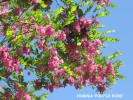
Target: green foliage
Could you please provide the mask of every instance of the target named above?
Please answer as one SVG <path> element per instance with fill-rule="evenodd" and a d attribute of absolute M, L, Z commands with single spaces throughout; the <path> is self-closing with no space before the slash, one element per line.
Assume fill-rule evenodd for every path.
<path fill-rule="evenodd" d="M 39 4 L 44 8 L 48 7 L 47 6 L 44 2 L 43 0 L 39 0 Z"/>
<path fill-rule="evenodd" d="M 121 55 L 122 54 L 118 51 L 116 52 L 110 56 L 106 56 L 111 60 Z"/>
<path fill-rule="evenodd" d="M 73 1 L 74 0 L 63 0 L 66 5 L 70 5 Z"/>
<path fill-rule="evenodd" d="M 97 16 L 100 17 L 104 17 L 109 15 L 111 13 L 109 12 L 100 12 L 100 14 L 99 12 Z"/>
<path fill-rule="evenodd" d="M 92 2 L 88 5 L 90 6 L 86 8 L 88 9 L 86 9 L 84 14 L 88 14 L 86 13 L 90 12 L 94 5 L 94 2 Z"/>
<path fill-rule="evenodd" d="M 109 37 L 101 37 L 101 40 L 108 42 L 118 42 L 119 40 L 120 39 Z"/>
<path fill-rule="evenodd" d="M 10 40 L 13 34 L 13 30 L 9 29 L 8 29 L 6 33 L 6 36 L 8 40 Z"/>

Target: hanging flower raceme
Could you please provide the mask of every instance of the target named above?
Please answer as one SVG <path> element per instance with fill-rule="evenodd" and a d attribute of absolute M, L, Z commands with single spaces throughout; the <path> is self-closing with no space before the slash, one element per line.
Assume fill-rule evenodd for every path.
<path fill-rule="evenodd" d="M 82 39 L 82 44 L 85 49 L 86 53 L 90 55 L 91 57 L 95 57 L 94 56 L 99 54 L 97 50 L 98 46 L 99 48 L 102 43 L 100 39 L 99 41 L 98 39 L 93 42 L 87 41 L 89 40 L 85 37 L 83 38 Z"/>
<path fill-rule="evenodd" d="M 59 65 L 63 63 L 63 59 L 59 59 L 57 53 L 56 49 L 51 48 L 50 51 L 52 55 L 51 56 L 50 58 L 49 56 L 48 62 L 48 66 L 51 71 L 53 71 L 59 68 Z"/>
<path fill-rule="evenodd" d="M 5 46 L 1 46 L 3 47 L 0 47 L 0 60 L 6 68 L 10 71 L 14 71 L 18 73 L 22 72 L 21 71 L 21 69 L 20 66 L 19 68 L 20 64 L 17 58 L 14 58 L 9 52 L 9 48 Z"/>
<path fill-rule="evenodd" d="M 38 25 L 37 27 L 38 33 L 40 36 L 47 37 L 45 36 L 49 37 L 53 36 L 55 31 L 54 30 L 51 25 L 46 25 L 44 28 L 42 25 Z"/>
<path fill-rule="evenodd" d="M 59 32 L 61 31 L 59 31 L 56 37 L 56 38 L 58 41 L 62 41 L 66 40 L 66 35 L 64 31 Z"/>
<path fill-rule="evenodd" d="M 38 0 L 31 0 L 32 3 L 37 4 L 38 2 Z"/>

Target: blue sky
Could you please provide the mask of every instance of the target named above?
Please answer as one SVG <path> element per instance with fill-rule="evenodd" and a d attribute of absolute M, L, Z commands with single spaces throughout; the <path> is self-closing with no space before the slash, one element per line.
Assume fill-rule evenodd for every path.
<path fill-rule="evenodd" d="M 113 94 L 122 94 L 122 98 L 103 98 L 105 99 L 99 98 L 81 98 L 77 98 L 77 94 L 90 94 L 90 96 L 96 94 L 95 90 L 91 89 L 90 87 L 86 87 L 81 90 L 77 90 L 73 87 L 68 86 L 65 88 L 55 89 L 53 93 L 49 93 L 47 100 L 99 100 L 133 100 L 133 83 L 132 79 L 133 75 L 132 65 L 133 59 L 133 53 L 132 55 L 133 49 L 133 24 L 133 0 L 112 0 L 117 6 L 117 8 L 109 10 L 111 11 L 111 12 L 110 16 L 100 19 L 100 23 L 106 25 L 105 30 L 112 29 L 116 30 L 116 33 L 114 33 L 110 34 L 110 36 L 119 38 L 121 42 L 117 43 L 108 43 L 106 48 L 103 50 L 104 54 L 105 55 L 109 55 L 116 51 L 121 51 L 122 55 L 122 56 L 118 58 L 123 60 L 125 66 L 119 70 L 120 73 L 126 76 L 126 79 L 124 80 L 119 80 L 116 85 L 113 86 L 105 92 L 106 96 L 108 94 L 112 95 Z"/>

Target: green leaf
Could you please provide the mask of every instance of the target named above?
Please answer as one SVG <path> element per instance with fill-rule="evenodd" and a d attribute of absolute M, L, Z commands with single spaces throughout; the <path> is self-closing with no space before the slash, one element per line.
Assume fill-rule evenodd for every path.
<path fill-rule="evenodd" d="M 46 100 L 46 99 L 48 95 L 49 94 L 42 94 L 40 98 L 42 99 L 40 100 Z"/>
<path fill-rule="evenodd" d="M 74 1 L 72 0 L 65 0 L 65 2 L 64 0 L 65 4 L 69 5 Z"/>
<path fill-rule="evenodd" d="M 64 25 L 67 25 L 72 23 L 73 21 L 74 23 L 75 15 L 70 15 L 72 16 L 68 16 L 68 18 Z"/>
<path fill-rule="evenodd" d="M 117 78 L 123 79 L 127 78 L 124 76 L 119 74 L 115 75 L 117 76 Z"/>
<path fill-rule="evenodd" d="M 104 17 L 109 15 L 111 13 L 109 12 L 101 12 L 97 14 L 97 17 Z"/>
<path fill-rule="evenodd" d="M 76 75 L 71 69 L 69 65 L 63 64 L 62 66 L 67 73 L 68 75 L 72 76 L 76 76 Z"/>
<path fill-rule="evenodd" d="M 76 11 L 77 11 L 77 5 L 73 5 L 75 6 L 71 6 L 70 12 L 72 13 Z"/>
<path fill-rule="evenodd" d="M 94 6 L 94 2 L 92 2 L 89 7 L 85 10 L 85 14 L 87 14 L 89 11 L 90 13 L 90 11 L 93 7 Z"/>
<path fill-rule="evenodd" d="M 110 56 L 106 56 L 110 59 L 113 59 L 121 55 L 122 54 L 118 51 L 116 52 Z"/>
<path fill-rule="evenodd" d="M 13 34 L 13 30 L 12 29 L 8 29 L 6 32 L 6 36 L 7 40 L 11 40 L 9 39 L 11 38 Z"/>
<path fill-rule="evenodd" d="M 115 8 L 116 8 L 116 5 L 112 3 L 110 3 L 110 7 Z"/>
<path fill-rule="evenodd" d="M 118 42 L 119 40 L 120 39 L 109 37 L 102 37 L 101 40 L 108 42 Z"/>
<path fill-rule="evenodd" d="M 80 46 L 81 44 L 81 38 L 80 40 L 77 36 L 77 46 Z"/>
<path fill-rule="evenodd" d="M 108 34 L 116 31 L 114 30 L 106 30 L 108 31 L 102 32 L 102 35 Z"/>
<path fill-rule="evenodd" d="M 116 60 L 118 61 L 113 62 L 113 64 L 115 68 L 116 72 L 120 67 L 123 67 L 124 66 L 121 60 Z"/>
<path fill-rule="evenodd" d="M 46 8 L 48 6 L 43 2 L 45 1 L 39 0 L 38 4 L 39 3 L 43 8 Z"/>
<path fill-rule="evenodd" d="M 18 37 L 17 35 L 15 39 L 13 39 L 13 44 L 17 44 L 17 45 L 22 42 L 23 42 L 24 38 L 24 36 L 22 35 L 18 35 Z"/>
<path fill-rule="evenodd" d="M 66 51 L 65 44 L 62 42 L 58 42 L 57 44 L 56 42 L 56 46 L 61 49 L 65 54 Z"/>
<path fill-rule="evenodd" d="M 61 7 L 59 7 L 56 11 L 55 17 L 56 19 L 59 15 L 60 14 L 65 10 Z"/>
<path fill-rule="evenodd" d="M 86 6 L 90 4 L 90 1 L 86 1 L 85 3 L 82 3 L 82 6 Z"/>
<path fill-rule="evenodd" d="M 84 16 L 83 11 L 83 10 L 78 8 L 78 15 L 79 19 L 80 17 Z"/>
<path fill-rule="evenodd" d="M 34 17 L 35 17 L 36 21 L 40 21 L 41 23 L 42 19 L 41 16 L 42 18 L 42 10 L 36 10 L 38 11 L 33 11 L 31 12 Z"/>

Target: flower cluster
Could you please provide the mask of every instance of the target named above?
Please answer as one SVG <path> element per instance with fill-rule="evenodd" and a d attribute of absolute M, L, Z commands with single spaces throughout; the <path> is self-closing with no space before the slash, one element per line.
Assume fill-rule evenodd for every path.
<path fill-rule="evenodd" d="M 66 35 L 64 31 L 59 32 L 61 31 L 59 31 L 56 37 L 56 38 L 58 41 L 62 41 L 66 40 Z"/>
<path fill-rule="evenodd" d="M 116 76 L 114 71 L 114 67 L 112 63 L 110 62 L 107 63 L 106 74 L 107 79 L 109 75 L 113 75 L 115 77 Z"/>
<path fill-rule="evenodd" d="M 18 16 L 21 14 L 21 8 L 15 8 L 14 10 L 14 14 Z"/>
<path fill-rule="evenodd" d="M 6 100 L 10 100 L 10 98 L 11 94 L 9 90 L 5 90 L 4 95 L 3 95 L 5 99 Z"/>
<path fill-rule="evenodd" d="M 29 47 L 25 46 L 21 49 L 18 49 L 16 50 L 17 54 L 21 55 L 22 56 L 24 54 L 30 55 L 31 52 Z"/>
<path fill-rule="evenodd" d="M 8 9 L 5 9 L 1 11 L 0 9 L 0 16 L 3 15 L 5 15 L 9 13 L 9 10 Z"/>
<path fill-rule="evenodd" d="M 59 59 L 57 54 L 57 50 L 52 48 L 51 47 L 50 51 L 52 55 L 49 57 L 48 62 L 48 66 L 51 71 L 53 71 L 57 69 L 58 69 L 60 64 L 64 63 L 63 60 L 64 59 Z"/>
<path fill-rule="evenodd" d="M 57 78 L 63 76 L 65 76 L 65 72 L 66 73 L 64 69 L 59 69 L 61 70 L 55 70 L 55 77 Z"/>
<path fill-rule="evenodd" d="M 88 30 L 88 26 L 89 28 L 92 24 L 92 20 L 90 19 L 86 19 L 85 17 L 81 17 L 81 18 L 75 20 L 74 24 L 73 25 L 74 30 L 77 32 L 82 32 L 80 31 L 84 29 L 86 32 L 87 34 Z"/>
<path fill-rule="evenodd" d="M 74 78 L 71 76 L 70 75 L 67 79 L 69 84 L 72 85 L 74 82 Z"/>
<path fill-rule="evenodd" d="M 31 0 L 32 3 L 37 4 L 38 2 L 38 0 Z"/>
<path fill-rule="evenodd" d="M 4 16 L 8 14 L 9 12 L 8 7 L 7 9 L 8 1 L 4 1 L 6 2 L 2 2 L 0 6 L 0 16 Z"/>
<path fill-rule="evenodd" d="M 9 52 L 9 48 L 5 46 L 1 46 L 0 49 L 0 60 L 6 68 L 10 71 L 14 71 L 18 73 L 22 72 L 21 71 L 21 68 L 19 66 L 20 64 L 17 58 L 14 58 Z"/>
<path fill-rule="evenodd" d="M 79 47 L 75 45 L 77 44 L 72 43 L 68 43 L 67 45 L 66 43 L 66 48 L 68 53 L 72 60 L 77 61 L 78 62 L 81 55 L 79 54 L 80 46 Z"/>
<path fill-rule="evenodd" d="M 47 37 L 45 36 L 49 37 L 53 36 L 55 31 L 54 30 L 51 25 L 46 25 L 46 27 L 41 26 L 43 25 L 39 25 L 37 26 L 38 34 L 41 36 Z"/>
<path fill-rule="evenodd" d="M 93 1 L 98 3 L 98 5 L 103 5 L 110 6 L 110 4 L 109 0 L 93 0 Z"/>
<path fill-rule="evenodd" d="M 101 40 L 98 40 L 98 39 L 93 42 L 91 42 L 85 37 L 83 38 L 82 39 L 82 44 L 85 49 L 86 53 L 90 55 L 91 57 L 95 57 L 93 56 L 98 55 L 97 48 L 102 44 Z"/>
<path fill-rule="evenodd" d="M 25 100 L 32 100 L 31 96 L 24 91 L 25 90 L 18 89 L 18 90 L 15 95 L 15 100 L 22 100 L 22 98 Z"/>

